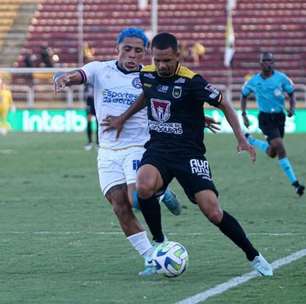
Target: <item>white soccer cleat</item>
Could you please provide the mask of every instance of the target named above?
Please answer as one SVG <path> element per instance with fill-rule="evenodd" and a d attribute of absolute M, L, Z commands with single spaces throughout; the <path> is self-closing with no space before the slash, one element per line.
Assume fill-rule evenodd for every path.
<path fill-rule="evenodd" d="M 265 276 L 273 276 L 273 271 L 272 267 L 260 253 L 259 256 L 256 256 L 253 261 L 250 262 L 251 265 L 253 269 L 255 269 L 260 275 Z"/>
<path fill-rule="evenodd" d="M 87 143 L 84 147 L 85 151 L 89 151 L 93 148 L 93 144 L 91 143 Z"/>

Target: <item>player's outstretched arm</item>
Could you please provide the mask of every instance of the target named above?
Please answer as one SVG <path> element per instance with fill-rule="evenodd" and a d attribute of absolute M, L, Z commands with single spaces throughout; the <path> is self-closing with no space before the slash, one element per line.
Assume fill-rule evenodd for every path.
<path fill-rule="evenodd" d="M 103 133 L 112 130 L 117 130 L 116 138 L 118 138 L 122 130 L 124 123 L 134 114 L 138 112 L 146 106 L 146 102 L 144 94 L 142 92 L 131 106 L 124 112 L 119 116 L 117 116 L 107 115 L 100 125 L 104 127 Z"/>
<path fill-rule="evenodd" d="M 248 144 L 244 135 L 241 129 L 239 121 L 235 110 L 230 102 L 224 99 L 220 103 L 219 107 L 223 112 L 226 118 L 233 130 L 235 136 L 237 140 L 238 144 L 237 148 L 238 152 L 242 152 L 244 151 L 248 152 L 252 161 L 256 161 L 256 154 L 255 150 L 252 146 Z"/>
<path fill-rule="evenodd" d="M 54 73 L 53 77 L 54 89 L 56 93 L 57 93 L 65 89 L 65 87 L 69 87 L 67 86 L 82 84 L 84 81 L 84 77 L 79 69 L 74 71 L 68 72 L 58 72 Z"/>

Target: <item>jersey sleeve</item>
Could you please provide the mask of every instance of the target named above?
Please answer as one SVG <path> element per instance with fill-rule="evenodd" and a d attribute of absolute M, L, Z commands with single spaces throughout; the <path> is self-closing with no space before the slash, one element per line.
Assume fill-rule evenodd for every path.
<path fill-rule="evenodd" d="M 80 71 L 85 79 L 84 83 L 94 84 L 94 79 L 97 72 L 99 66 L 99 62 L 95 61 L 93 61 L 83 66 L 80 70 Z"/>
<path fill-rule="evenodd" d="M 196 102 L 206 102 L 213 106 L 218 107 L 220 104 L 222 100 L 222 95 L 220 91 L 212 85 L 207 82 L 204 78 L 199 75 L 197 75 L 192 78 L 191 85 L 192 92 L 193 98 Z"/>
<path fill-rule="evenodd" d="M 241 92 L 242 95 L 246 97 L 251 93 L 253 92 L 254 94 L 253 83 L 253 77 L 250 79 L 245 81 L 245 82 L 242 87 Z"/>
<path fill-rule="evenodd" d="M 289 94 L 291 94 L 294 90 L 295 89 L 293 81 L 288 77 L 285 75 L 283 75 L 283 89 Z"/>

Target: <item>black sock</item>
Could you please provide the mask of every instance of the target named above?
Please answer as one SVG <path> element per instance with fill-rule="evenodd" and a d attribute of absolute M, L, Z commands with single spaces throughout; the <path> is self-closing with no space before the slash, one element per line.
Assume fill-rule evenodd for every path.
<path fill-rule="evenodd" d="M 246 255 L 248 260 L 251 261 L 257 256 L 259 255 L 258 251 L 256 250 L 246 236 L 244 231 L 243 230 L 243 229 L 237 220 L 232 216 L 225 211 L 223 211 L 223 217 L 221 223 L 218 225 L 219 229 L 239 247 L 244 251 Z"/>
<path fill-rule="evenodd" d="M 87 132 L 88 142 L 91 143 L 92 141 L 92 131 L 91 120 L 89 121 L 87 121 Z"/>
<path fill-rule="evenodd" d="M 163 242 L 164 240 L 164 236 L 162 230 L 160 205 L 157 198 L 141 199 L 138 195 L 138 200 L 140 209 L 148 226 L 153 237 L 153 240 L 157 242 Z"/>
<path fill-rule="evenodd" d="M 298 181 L 296 179 L 296 181 L 292 183 L 292 186 L 296 188 L 300 185 Z"/>

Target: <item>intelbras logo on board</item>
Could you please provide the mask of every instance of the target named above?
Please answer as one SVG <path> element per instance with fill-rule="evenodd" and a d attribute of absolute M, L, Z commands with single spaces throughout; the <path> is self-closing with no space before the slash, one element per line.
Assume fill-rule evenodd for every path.
<path fill-rule="evenodd" d="M 83 132 L 86 128 L 87 123 L 85 115 L 83 115 L 74 110 L 60 111 L 49 111 L 45 110 L 41 111 L 26 111 L 28 110 L 22 112 L 22 119 L 23 131 L 28 132 Z"/>

